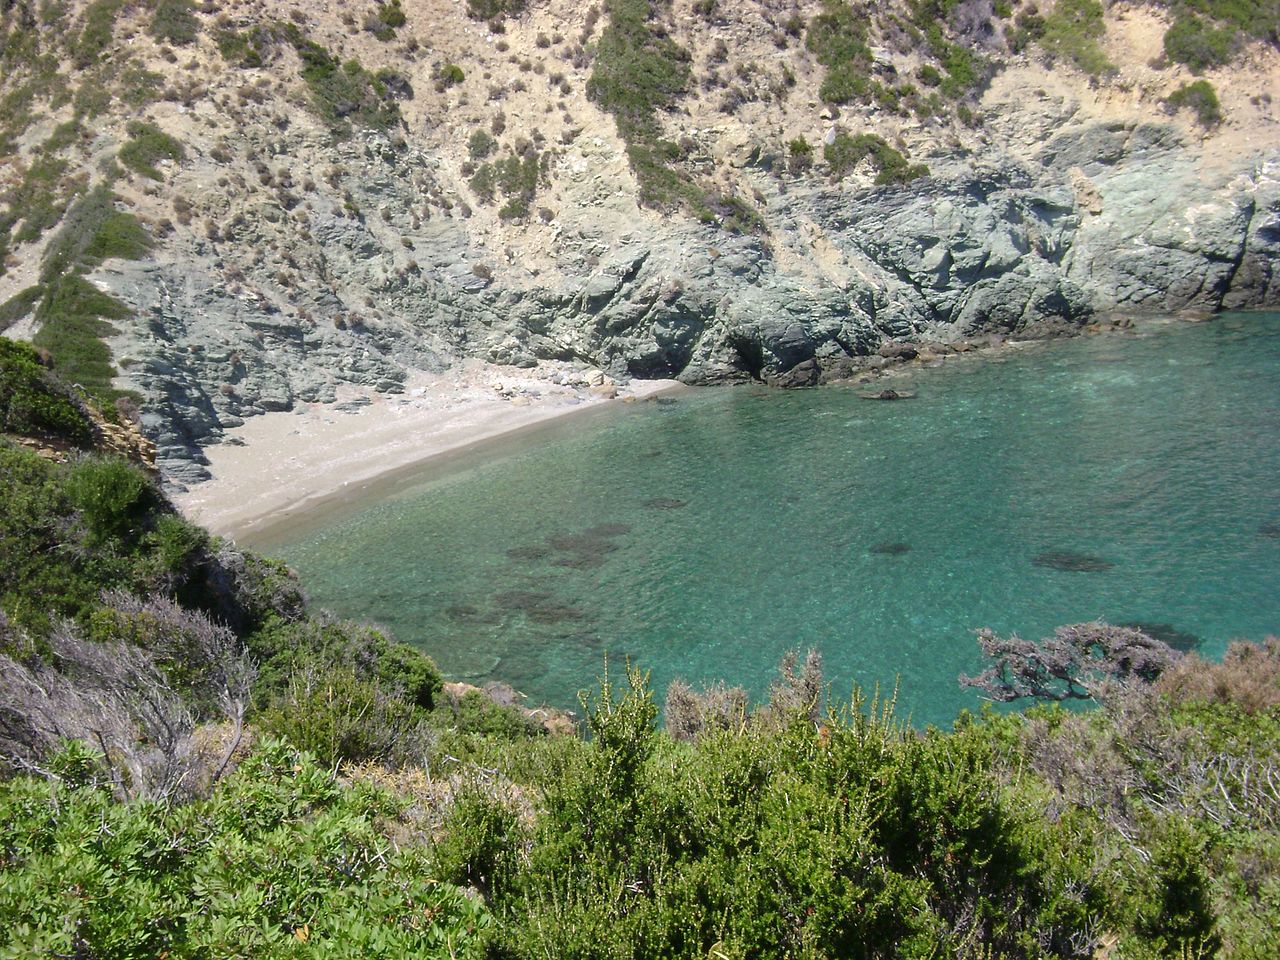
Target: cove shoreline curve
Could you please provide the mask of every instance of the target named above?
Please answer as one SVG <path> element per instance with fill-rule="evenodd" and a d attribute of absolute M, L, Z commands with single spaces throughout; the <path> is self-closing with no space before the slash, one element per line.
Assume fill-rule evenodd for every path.
<path fill-rule="evenodd" d="M 360 509 L 367 502 L 489 460 L 504 449 L 560 429 L 577 429 L 589 418 L 671 392 L 699 389 L 673 380 L 635 380 L 616 385 L 617 397 L 607 397 L 585 386 L 555 382 L 582 371 L 550 364 L 529 371 L 467 359 L 441 373 L 416 372 L 407 379 L 404 394 L 387 395 L 365 388 L 343 387 L 335 403 L 301 405 L 290 412 L 267 412 L 226 431 L 227 441 L 205 448 L 212 478 L 170 495 L 181 514 L 214 533 L 256 550 L 267 550 Z M 999 361 L 1002 354 L 1080 335 L 1139 335 L 1170 323 L 1203 322 L 1217 315 L 1198 314 L 1141 318 L 1124 315 L 1096 318 L 1093 324 L 1024 339 L 1009 338 L 975 345 L 968 352 L 856 371 L 849 378 L 831 381 L 825 388 L 854 388 L 920 373 L 945 361 Z"/>
<path fill-rule="evenodd" d="M 218 535 L 259 550 L 355 509 L 368 500 L 421 481 L 429 469 L 451 472 L 487 458 L 504 447 L 556 428 L 582 424 L 584 418 L 665 393 L 689 388 L 672 380 L 646 380 L 617 385 L 617 397 L 606 396 L 609 391 L 555 383 L 544 370 L 537 373 L 470 361 L 438 374 L 411 374 L 403 394 L 389 395 L 354 388 L 340 393 L 337 403 L 301 405 L 291 412 L 268 412 L 227 431 L 227 441 L 205 448 L 212 478 L 170 495 L 182 515 Z"/>

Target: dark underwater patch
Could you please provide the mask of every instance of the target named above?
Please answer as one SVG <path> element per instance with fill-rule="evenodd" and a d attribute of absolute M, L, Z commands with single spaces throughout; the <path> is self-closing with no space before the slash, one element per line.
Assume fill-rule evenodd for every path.
<path fill-rule="evenodd" d="M 1113 568 L 1116 564 L 1103 558 L 1087 554 L 1064 550 L 1055 550 L 1041 553 L 1032 558 L 1033 565 L 1068 572 L 1104 572 Z"/>

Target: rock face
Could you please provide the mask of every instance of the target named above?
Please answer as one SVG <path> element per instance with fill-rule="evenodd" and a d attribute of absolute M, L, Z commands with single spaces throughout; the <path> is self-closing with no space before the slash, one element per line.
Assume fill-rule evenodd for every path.
<path fill-rule="evenodd" d="M 142 358 L 128 373 L 148 398 L 146 418 L 169 476 L 188 481 L 202 477 L 199 448 L 247 416 L 333 398 L 338 382 L 398 392 L 407 367 L 433 369 L 466 354 L 524 367 L 545 360 L 583 360 L 616 379 L 672 377 L 699 384 L 759 378 L 780 386 L 806 386 L 846 372 L 863 357 L 914 357 L 913 342 L 948 344 L 988 333 L 1027 335 L 1082 324 L 1098 313 L 1202 311 L 1276 304 L 1275 264 L 1280 260 L 1280 159 L 1261 156 L 1207 179 L 1170 127 L 1126 131 L 1128 147 L 1108 153 L 1103 148 L 1116 131 L 1097 125 L 1063 134 L 1046 144 L 1042 168 L 1006 156 L 977 168 L 961 161 L 906 187 L 843 192 L 820 185 L 767 197 L 772 231 L 766 237 L 736 237 L 677 218 L 655 218 L 610 243 L 607 224 L 584 215 L 550 278 L 476 273 L 489 252 L 477 247 L 465 220 L 435 220 L 412 236 L 418 270 L 395 269 L 377 226 L 313 212 L 311 234 L 329 267 L 349 288 L 371 291 L 368 318 L 316 296 L 300 315 L 287 315 L 271 298 L 231 294 L 217 275 L 225 243 L 196 242 L 178 258 L 141 263 L 112 262 L 94 278 L 140 311 L 136 324 L 123 330 L 115 345 L 116 355 Z M 412 203 L 375 158 L 359 180 L 377 185 L 377 199 L 392 209 Z M 269 227 L 246 217 L 234 244 L 268 243 Z"/>
<path fill-rule="evenodd" d="M 335 399 L 341 386 L 399 392 L 409 370 L 434 370 L 469 356 L 530 369 L 545 360 L 576 362 L 618 379 L 666 377 L 703 384 L 751 379 L 799 388 L 914 356 L 944 353 L 976 339 L 1071 330 L 1102 314 L 1258 307 L 1280 303 L 1280 161 L 1271 103 L 1280 101 L 1280 53 L 1256 44 L 1246 65 L 1212 73 L 1228 120 L 1210 133 L 1164 105 L 1183 77 L 1129 43 L 1148 18 L 1158 48 L 1161 13 L 1133 4 L 1108 15 L 1110 29 L 1127 23 L 1108 49 L 1120 72 L 1099 82 L 1037 56 L 1008 53 L 963 124 L 955 113 L 915 114 L 868 104 L 825 105 L 817 99 L 824 71 L 797 35 L 781 30 L 775 4 L 741 0 L 707 20 L 674 3 L 669 24 L 692 58 L 695 84 L 659 121 L 700 188 L 738 198 L 760 228 L 743 236 L 683 213 L 645 209 L 614 120 L 588 96 L 589 47 L 599 18 L 564 0 L 546 0 L 506 24 L 500 40 L 458 4 L 424 0 L 405 6 L 411 23 L 393 44 L 377 40 L 338 9 L 319 11 L 306 27 L 337 58 L 357 58 L 387 80 L 402 119 L 382 132 L 337 133 L 312 110 L 295 54 L 281 47 L 253 66 L 225 59 L 212 18 L 181 56 L 189 84 L 145 106 L 147 121 L 182 143 L 182 160 L 161 159 L 158 180 L 122 170 L 111 189 L 158 237 L 151 259 L 106 261 L 90 278 L 135 311 L 108 342 L 126 385 L 144 395 L 144 424 L 167 476 L 185 482 L 203 477 L 200 449 L 252 415 Z M 872 132 L 931 173 L 904 186 L 878 186 L 867 162 L 839 176 L 819 157 L 838 132 Z M 526 213 L 512 216 L 473 177 L 483 160 L 537 164 Z M 117 157 L 133 114 L 113 107 L 71 146 L 85 170 L 100 170 Z M 884 34 L 874 68 L 885 76 L 915 77 L 922 51 Z M 0 302 L 35 281 L 41 250 L 33 243 L 0 278 Z M 174 54 L 142 32 L 116 51 L 167 73 Z M 717 104 L 698 94 L 725 82 L 728 56 L 744 95 Z M 32 162 L 55 124 L 52 115 L 17 145 L 23 160 Z M 790 78 L 767 95 L 745 89 L 766 76 L 765 63 Z M 787 144 L 808 143 L 809 165 L 793 170 Z M 994 34 L 981 42 L 985 56 L 1000 47 Z M 439 81 L 446 59 L 457 83 Z M 259 14 L 240 12 L 237 29 Z"/>

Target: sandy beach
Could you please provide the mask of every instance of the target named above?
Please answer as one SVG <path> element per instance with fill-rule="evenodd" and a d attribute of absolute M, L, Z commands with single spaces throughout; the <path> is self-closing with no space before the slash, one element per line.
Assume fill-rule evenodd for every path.
<path fill-rule="evenodd" d="M 183 514 L 216 534 L 240 540 L 255 540 L 333 502 L 356 500 L 387 476 L 579 413 L 607 405 L 643 399 L 679 387 L 675 380 L 641 381 L 614 385 L 596 372 L 546 365 L 533 372 L 467 360 L 440 374 L 415 373 L 409 377 L 404 394 L 388 395 L 354 387 L 340 388 L 337 403 L 300 405 L 292 411 L 259 415 L 226 432 L 224 442 L 205 448 L 212 478 L 172 497 Z"/>

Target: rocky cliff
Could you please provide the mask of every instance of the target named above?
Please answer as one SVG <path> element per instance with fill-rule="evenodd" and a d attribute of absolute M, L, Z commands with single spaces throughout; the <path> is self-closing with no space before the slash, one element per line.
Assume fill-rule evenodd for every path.
<path fill-rule="evenodd" d="M 1273 33 L 1236 32 L 1220 63 L 1192 59 L 1167 40 L 1181 7 L 1060 0 L 1055 6 L 915 2 L 860 8 L 842 2 L 614 1 L 587 8 L 561 0 L 415 0 L 332 9 L 308 3 L 74 2 L 60 6 L 4 0 L 4 203 L 0 322 L 20 337 L 68 327 L 58 284 L 73 271 L 120 308 L 97 310 L 120 387 L 134 390 L 163 468 L 176 480 L 200 479 L 199 449 L 252 414 L 331 399 L 342 382 L 396 392 L 410 369 L 438 369 L 465 355 L 530 368 L 548 359 L 581 361 L 618 377 L 676 377 L 695 383 L 752 378 L 803 386 L 886 361 L 910 341 L 942 350 L 975 338 L 1067 329 L 1104 313 L 1202 311 L 1280 303 L 1280 142 L 1273 98 L 1280 95 L 1280 60 Z M 93 188 L 106 184 L 113 204 L 94 221 L 82 211 Z M 122 217 L 143 230 L 133 248 L 112 243 L 126 229 Z"/>

